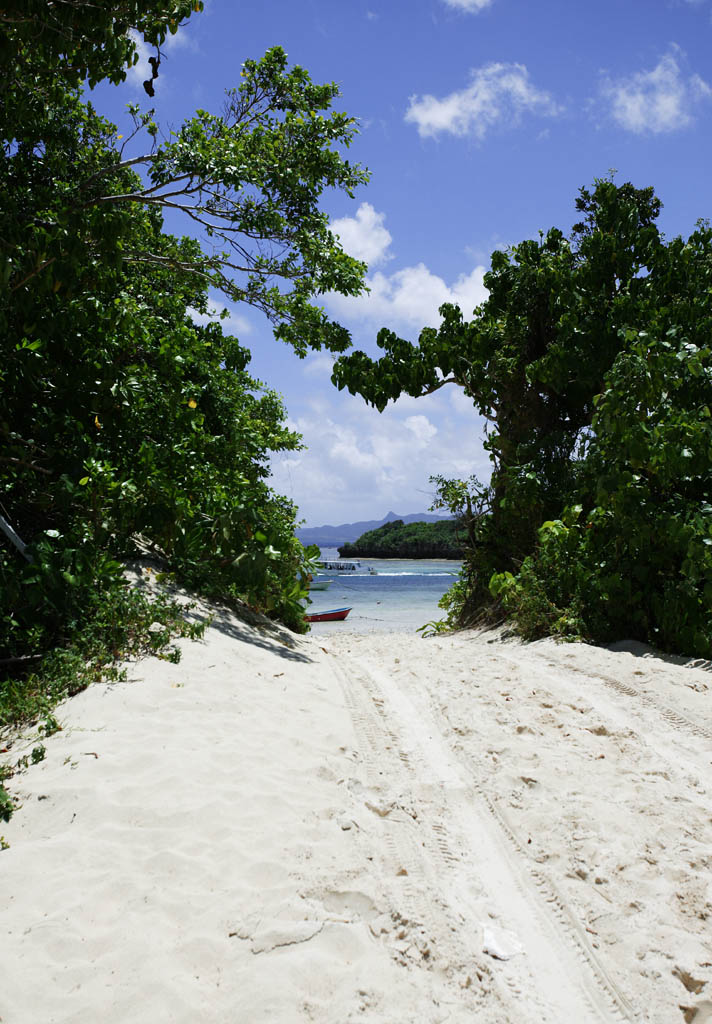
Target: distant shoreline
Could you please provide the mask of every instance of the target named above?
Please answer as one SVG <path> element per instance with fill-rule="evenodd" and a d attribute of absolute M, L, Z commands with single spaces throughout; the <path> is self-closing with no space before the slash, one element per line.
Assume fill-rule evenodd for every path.
<path fill-rule="evenodd" d="M 458 522 L 453 519 L 444 519 L 436 523 L 421 521 L 408 523 L 398 520 L 386 523 L 375 529 L 366 532 L 354 542 L 340 545 L 338 549 L 340 557 L 345 558 L 369 557 L 423 559 L 429 558 L 440 559 L 455 559 L 463 556 L 461 533 L 458 529 Z"/>

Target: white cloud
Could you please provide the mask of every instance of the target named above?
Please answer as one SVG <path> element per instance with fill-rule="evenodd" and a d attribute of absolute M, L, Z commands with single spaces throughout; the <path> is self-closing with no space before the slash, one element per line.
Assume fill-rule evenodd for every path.
<path fill-rule="evenodd" d="M 492 4 L 493 0 L 444 0 L 447 6 L 462 10 L 468 13 L 478 13 Z"/>
<path fill-rule="evenodd" d="M 370 203 L 365 202 L 360 205 L 354 218 L 345 217 L 331 221 L 330 228 L 339 238 L 345 250 L 350 255 L 371 265 L 383 262 L 390 257 L 388 251 L 392 237 L 384 225 L 385 214 L 376 212 Z"/>
<path fill-rule="evenodd" d="M 129 29 L 129 34 L 135 45 L 138 55 L 138 62 L 128 69 L 127 74 L 127 81 L 137 88 L 142 89 L 142 85 L 143 81 L 151 78 L 151 70 L 147 59 L 154 54 L 154 49 L 145 42 L 142 35 L 133 29 Z"/>
<path fill-rule="evenodd" d="M 477 266 L 467 275 L 463 274 L 449 287 L 441 277 L 432 273 L 423 262 L 386 275 L 380 270 L 366 280 L 371 292 L 355 298 L 333 294 L 326 299 L 337 317 L 368 319 L 393 328 L 400 326 L 415 327 L 436 326 L 440 323 L 439 308 L 443 303 L 454 303 L 460 306 L 467 319 L 475 308 L 487 298 L 487 292 L 483 284 L 484 266 Z"/>
<path fill-rule="evenodd" d="M 685 76 L 677 59 L 685 57 L 678 47 L 673 47 L 671 52 L 663 56 L 652 71 L 642 71 L 616 80 L 606 79 L 601 88 L 602 94 L 609 103 L 612 116 L 617 123 L 627 130 L 639 134 L 649 133 L 656 134 L 674 131 L 688 126 L 692 121 L 692 111 L 696 103 L 712 98 L 712 88 L 697 74 Z"/>
<path fill-rule="evenodd" d="M 421 414 L 409 416 L 404 422 L 407 428 L 421 445 L 427 445 L 435 436 L 438 432 L 438 428 L 431 423 L 426 416 Z"/>
<path fill-rule="evenodd" d="M 334 356 L 324 351 L 308 356 L 303 365 L 303 373 L 309 377 L 315 377 L 330 378 L 333 371 Z"/>
<path fill-rule="evenodd" d="M 143 82 L 152 78 L 152 69 L 148 62 L 149 58 L 156 55 L 156 48 L 145 42 L 142 35 L 134 29 L 129 29 L 129 35 L 135 44 L 139 59 L 137 63 L 127 69 L 127 82 L 135 88 L 139 89 L 144 96 Z M 165 93 L 168 77 L 168 69 L 170 65 L 170 56 L 177 51 L 182 50 L 197 51 L 197 47 L 189 32 L 184 27 L 174 34 L 169 33 L 161 46 L 162 57 L 167 58 L 161 60 L 158 77 L 154 82 L 155 90 L 161 85 Z"/>
<path fill-rule="evenodd" d="M 232 334 L 238 337 L 251 333 L 252 328 L 248 320 L 223 303 L 210 300 L 209 312 L 205 314 L 199 313 L 196 309 L 189 308 L 188 312 L 195 323 L 203 325 L 213 321 L 219 321 L 224 334 L 228 335 Z M 220 317 L 226 310 L 228 315 L 224 318 Z"/>
<path fill-rule="evenodd" d="M 428 480 L 430 474 L 440 473 L 446 476 L 467 477 L 473 472 L 486 479 L 488 475 L 488 458 L 482 447 L 483 425 L 470 403 L 461 415 L 442 415 L 441 410 L 449 405 L 446 396 L 435 395 L 419 400 L 419 412 L 403 415 L 400 402 L 379 414 L 359 398 L 333 393 L 328 410 L 308 411 L 290 421 L 290 427 L 303 435 L 307 449 L 296 453 L 281 453 L 273 457 L 271 487 L 296 501 L 309 524 L 337 523 L 381 517 L 390 509 L 405 514 L 426 510 L 431 502 L 432 489 Z"/>
<path fill-rule="evenodd" d="M 359 397 L 333 388 L 329 381 L 334 357 L 327 353 L 317 353 L 305 359 L 300 377 L 304 387 L 290 401 L 290 428 L 301 434 L 307 449 L 293 453 L 277 453 L 272 457 L 272 487 L 295 502 L 310 526 L 377 518 L 392 510 L 404 514 L 426 510 L 432 500 L 431 473 L 464 479 L 474 472 L 483 480 L 489 479 L 489 460 L 483 449 L 484 425 L 471 400 L 456 394 L 453 384 L 424 398 L 403 396 L 379 414 Z M 481 264 L 449 283 L 421 263 L 387 274 L 378 270 L 368 278 L 371 294 L 355 297 L 332 294 L 325 297 L 331 313 L 356 331 L 365 333 L 384 324 L 403 331 L 439 324 L 438 307 L 446 302 L 459 304 L 466 318 L 488 296 L 483 281 L 485 267 Z M 383 218 L 364 203 L 354 218 L 344 218 L 354 233 L 369 237 L 369 230 L 383 228 Z M 386 252 L 391 239 L 381 241 L 380 252 Z"/>
<path fill-rule="evenodd" d="M 468 87 L 439 99 L 431 95 L 411 98 L 404 120 L 416 124 L 421 137 L 433 137 L 445 132 L 458 136 L 473 136 L 480 141 L 497 122 L 516 123 L 523 113 L 554 117 L 562 111 L 549 93 L 538 89 L 531 83 L 527 68 L 519 63 L 491 63 L 471 71 L 471 81 Z"/>
<path fill-rule="evenodd" d="M 489 294 L 483 283 L 483 278 L 487 270 L 484 266 L 477 266 L 467 275 L 463 274 L 456 280 L 451 289 L 452 299 L 461 309 L 466 318 L 470 317 L 475 308 L 486 300 Z"/>
<path fill-rule="evenodd" d="M 199 51 L 194 36 L 191 35 L 189 23 L 183 25 L 176 33 L 172 34 L 169 32 L 161 45 L 161 49 L 167 53 L 178 50 L 185 49 L 195 52 Z"/>
<path fill-rule="evenodd" d="M 473 407 L 473 400 L 461 388 L 458 387 L 449 389 L 448 394 L 449 400 L 453 410 L 456 414 L 465 415 L 471 414 Z"/>

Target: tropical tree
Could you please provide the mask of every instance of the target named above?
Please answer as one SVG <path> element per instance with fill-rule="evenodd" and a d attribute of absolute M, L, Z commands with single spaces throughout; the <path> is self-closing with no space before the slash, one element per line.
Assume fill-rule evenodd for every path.
<path fill-rule="evenodd" d="M 338 89 L 313 84 L 305 70 L 289 67 L 279 47 L 244 65 L 241 84 L 229 94 L 222 117 L 201 112 L 161 142 L 152 114 L 134 110 L 135 132 L 126 140 L 82 98 L 79 79 L 120 81 L 136 54 L 134 29 L 156 46 L 201 4 L 123 0 L 97 7 L 74 0 L 66 4 L 10 3 L 0 18 L 3 163 L 0 167 L 0 335 L 4 352 L 0 367 L 0 515 L 13 540 L 0 537 L 0 648 L 11 665 L 72 640 L 97 611 L 97 602 L 121 589 L 122 561 L 140 544 L 152 548 L 186 582 L 211 593 L 239 598 L 300 630 L 308 560 L 293 534 L 296 508 L 266 485 L 269 453 L 301 444 L 285 426 L 281 399 L 247 374 L 250 353 L 216 324 L 198 326 L 194 317 L 207 311 L 210 288 L 263 310 L 278 335 L 303 356 L 310 347 L 342 350 L 350 343 L 346 331 L 327 317 L 319 303 L 321 292 L 359 292 L 365 268 L 342 251 L 319 204 L 325 188 L 352 190 L 367 177 L 341 154 L 356 130 L 352 117 L 330 110 Z M 165 233 L 161 216 L 166 208 L 182 213 L 193 235 L 181 238 Z"/>
<path fill-rule="evenodd" d="M 196 272 L 232 300 L 257 306 L 273 322 L 277 336 L 290 342 L 302 357 L 309 348 L 342 351 L 350 344 L 346 330 L 329 319 L 315 298 L 331 290 L 354 295 L 362 289 L 365 266 L 344 253 L 328 226 L 328 217 L 318 204 L 325 189 L 338 188 L 350 193 L 367 178 L 364 171 L 343 158 L 339 147 L 348 147 L 357 128 L 352 117 L 336 112 L 324 115 L 339 92 L 335 84 L 314 85 L 303 68 L 288 68 L 285 52 L 275 47 L 261 60 L 244 63 L 241 86 L 229 91 L 222 116 L 201 111 L 160 144 L 151 112 L 141 116 L 134 106 L 135 130 L 127 140 L 118 138 L 115 127 L 97 116 L 75 91 L 38 87 L 34 93 L 35 107 L 21 123 L 17 118 L 16 88 L 7 87 L 2 124 L 6 158 L 0 179 L 8 200 L 2 221 L 5 280 L 14 304 L 33 298 L 36 276 L 54 287 L 67 287 L 72 266 L 113 259 L 125 263 L 158 263 L 177 273 Z M 141 247 L 127 226 L 117 246 L 118 234 L 138 209 L 150 208 L 181 213 L 192 233 L 202 235 L 204 244 L 191 260 Z M 145 136 L 149 144 L 143 152 L 128 151 Z M 125 173 L 138 168 L 146 173 L 143 178 Z"/>
<path fill-rule="evenodd" d="M 0 18 L 0 63 L 4 88 L 10 83 L 24 85 L 27 96 L 58 81 L 64 86 L 77 86 L 86 80 L 91 88 L 104 79 L 117 84 L 125 80 L 127 69 L 138 62 L 138 41 L 141 37 L 159 50 L 169 32 L 174 33 L 192 14 L 203 10 L 203 0 L 112 0 L 99 4 L 91 0 L 4 0 Z M 32 77 L 27 75 L 31 65 Z"/>
<path fill-rule="evenodd" d="M 452 383 L 462 386 L 488 424 L 487 446 L 494 466 L 489 491 L 473 495 L 489 512 L 478 519 L 465 574 L 464 600 L 457 611 L 464 622 L 508 598 L 509 611 L 528 621 L 524 632 L 561 631 L 606 638 L 620 629 L 668 647 L 707 649 L 712 634 L 701 624 L 709 612 L 707 552 L 711 521 L 700 502 L 709 491 L 710 453 L 706 408 L 711 404 L 707 310 L 711 252 L 709 228 L 702 226 L 687 243 L 677 238 L 667 245 L 655 224 L 661 205 L 653 191 L 605 180 L 580 191 L 576 207 L 583 216 L 568 239 L 558 228 L 492 256 L 492 269 L 484 278 L 490 295 L 468 322 L 456 306 L 442 306 L 442 326 L 423 330 L 415 345 L 384 329 L 377 336 L 384 355 L 376 361 L 359 351 L 337 359 L 333 380 L 380 408 L 403 393 L 420 397 Z M 566 507 L 578 507 L 593 538 L 603 517 L 607 524 L 609 557 L 581 568 L 576 554 L 564 559 L 560 544 L 574 523 Z M 532 561 L 554 546 L 557 552 L 544 560 L 549 580 L 560 578 L 552 565 L 570 564 L 580 574 L 575 588 L 552 597 Z M 672 474 L 663 493 L 657 468 L 642 475 L 633 462 L 653 445 L 658 453 L 649 466 L 665 465 Z M 682 406 L 679 380 L 682 370 L 696 382 Z M 665 608 L 683 608 L 675 626 L 662 626 Z M 645 554 L 652 528 L 665 555 Z M 671 588 L 683 577 L 685 599 L 670 603 Z M 620 615 L 620 600 L 630 609 L 639 601 L 643 611 Z M 622 549 L 629 550 L 628 566 L 619 561 Z M 616 612 L 604 613 L 608 601 L 615 601 Z M 540 599 L 535 607 L 528 600 L 536 589 Z M 637 492 L 645 475 L 645 499 Z"/>

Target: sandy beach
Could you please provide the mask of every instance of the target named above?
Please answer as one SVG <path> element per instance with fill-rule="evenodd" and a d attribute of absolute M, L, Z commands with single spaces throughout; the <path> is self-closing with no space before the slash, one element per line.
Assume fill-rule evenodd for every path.
<path fill-rule="evenodd" d="M 712 673 L 629 643 L 612 650 L 544 641 L 530 645 L 475 631 L 426 639 L 410 633 L 299 638 L 277 628 L 253 627 L 219 610 L 202 643 L 181 642 L 181 664 L 153 659 L 130 665 L 126 683 L 98 684 L 58 707 L 61 731 L 45 740 L 46 758 L 7 783 L 22 805 L 1 830 L 9 847 L 1 852 L 0 1019 L 5 1024 L 305 1022 L 541 1024 L 636 1021 L 662 1024 L 712 1021 Z M 16 741 L 7 757 L 15 761 L 38 743 L 36 728 Z"/>

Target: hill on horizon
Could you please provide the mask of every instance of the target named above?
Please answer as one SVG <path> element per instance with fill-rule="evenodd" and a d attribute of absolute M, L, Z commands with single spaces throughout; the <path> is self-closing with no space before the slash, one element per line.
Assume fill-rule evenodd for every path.
<path fill-rule="evenodd" d="M 356 540 L 364 533 L 382 526 L 389 522 L 401 520 L 406 524 L 416 522 L 436 522 L 447 517 L 428 512 L 400 515 L 390 510 L 383 519 L 377 520 L 365 521 L 336 525 L 326 525 L 315 527 L 303 527 L 295 529 L 295 534 L 303 545 L 314 544 L 321 547 L 337 547 L 341 544 L 352 542 Z"/>

